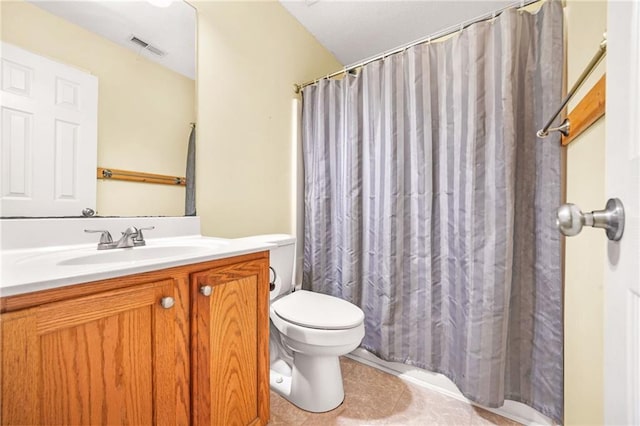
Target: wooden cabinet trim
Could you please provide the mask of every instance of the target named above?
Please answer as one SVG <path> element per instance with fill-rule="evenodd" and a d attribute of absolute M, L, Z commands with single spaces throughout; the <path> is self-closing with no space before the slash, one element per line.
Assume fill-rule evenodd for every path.
<path fill-rule="evenodd" d="M 40 394 L 40 380 L 30 380 L 39 377 L 41 364 L 39 356 L 38 341 L 35 331 L 36 327 L 35 309 L 27 309 L 22 311 L 0 315 L 0 343 L 2 350 L 2 355 L 0 361 L 0 378 L 2 378 L 0 389 L 0 416 L 4 425 L 8 417 L 16 424 L 38 424 L 40 420 L 40 406 L 36 405 L 32 410 L 25 410 L 24 401 L 36 401 Z M 25 382 L 25 377 L 30 379 Z"/>
<path fill-rule="evenodd" d="M 174 278 L 175 284 L 176 305 L 174 307 L 176 310 L 176 326 L 174 338 L 175 344 L 175 376 L 176 398 L 173 403 L 176 411 L 174 424 L 179 425 L 191 425 L 191 383 L 190 326 L 191 320 L 190 299 L 189 294 L 190 288 L 188 275 L 183 274 L 178 278 Z"/>
<path fill-rule="evenodd" d="M 270 364 L 269 341 L 269 328 L 270 324 L 269 311 L 270 302 L 269 273 L 269 260 L 261 263 L 261 273 L 265 278 L 265 286 L 264 290 L 259 292 L 258 305 L 257 327 L 259 331 L 257 344 L 258 348 L 258 363 L 257 367 L 258 381 L 258 388 L 257 392 L 258 398 L 258 418 L 264 426 L 268 423 L 270 418 Z"/>
<path fill-rule="evenodd" d="M 161 298 L 167 296 L 173 297 L 173 280 L 167 279 L 162 281 L 138 285 L 132 288 L 118 289 L 63 301 L 53 302 L 38 307 L 36 313 L 38 334 L 43 334 L 63 328 L 67 328 L 104 317 L 140 307 L 158 304 Z"/>

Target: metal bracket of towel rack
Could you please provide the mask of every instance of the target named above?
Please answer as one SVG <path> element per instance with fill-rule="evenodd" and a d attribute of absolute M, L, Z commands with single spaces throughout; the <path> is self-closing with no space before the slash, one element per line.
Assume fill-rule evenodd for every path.
<path fill-rule="evenodd" d="M 558 127 L 550 128 L 553 122 L 566 106 L 584 82 L 604 56 L 606 52 L 607 43 L 606 34 L 603 40 L 600 44 L 598 50 L 582 73 L 577 80 L 561 104 L 548 121 L 544 127 L 537 132 L 537 136 L 540 138 L 544 138 L 548 136 L 551 131 L 560 131 L 565 137 L 569 135 L 571 123 L 567 118 Z"/>

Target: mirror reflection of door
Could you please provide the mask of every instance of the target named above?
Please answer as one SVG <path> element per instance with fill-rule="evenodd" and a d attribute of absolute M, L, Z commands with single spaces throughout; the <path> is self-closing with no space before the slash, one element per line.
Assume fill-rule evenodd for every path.
<path fill-rule="evenodd" d="M 84 207 L 95 209 L 95 198 L 96 186 L 87 176 L 92 176 L 96 166 L 98 80 L 90 74 L 56 62 L 6 43 L 2 43 L 2 95 L 1 99 L 2 117 L 1 150 L 2 156 L 0 176 L 2 180 L 2 187 L 0 211 L 3 217 L 20 216 L 28 212 L 30 216 L 79 216 Z"/>
<path fill-rule="evenodd" d="M 175 176 L 185 176 L 186 155 L 191 122 L 195 122 L 195 30 L 196 10 L 182 0 L 172 1 L 168 7 L 157 7 L 145 1 L 119 2 L 105 0 L 86 2 L 17 0 L 0 3 L 1 33 L 2 41 L 63 64 L 85 71 L 98 79 L 97 166 L 108 168 Z M 95 209 L 98 216 L 180 216 L 184 214 L 185 187 L 121 181 L 96 180 L 95 163 L 91 174 L 82 177 L 82 182 L 91 182 L 96 193 Z M 25 208 L 10 213 L 3 211 L 1 216 L 80 216 L 85 205 L 70 214 L 63 214 L 53 209 L 37 212 Z M 140 43 L 149 43 L 148 49 Z"/>

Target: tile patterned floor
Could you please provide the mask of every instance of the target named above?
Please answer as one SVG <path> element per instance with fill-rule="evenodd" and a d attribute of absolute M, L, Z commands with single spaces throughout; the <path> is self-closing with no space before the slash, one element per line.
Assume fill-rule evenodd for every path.
<path fill-rule="evenodd" d="M 518 423 L 477 407 L 428 389 L 423 388 L 401 380 L 397 377 L 343 357 L 341 361 L 345 391 L 345 400 L 342 405 L 329 412 L 317 414 L 299 409 L 275 393 L 271 391 L 271 416 L 269 424 L 273 426 L 344 425 L 435 425 L 474 426 L 491 425 L 514 426 Z"/>

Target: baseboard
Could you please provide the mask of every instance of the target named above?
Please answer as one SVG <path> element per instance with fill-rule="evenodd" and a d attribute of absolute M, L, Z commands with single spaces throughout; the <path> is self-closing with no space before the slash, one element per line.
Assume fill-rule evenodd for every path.
<path fill-rule="evenodd" d="M 461 393 L 453 382 L 444 375 L 420 369 L 416 367 L 394 362 L 389 362 L 382 360 L 364 349 L 359 348 L 347 355 L 349 358 L 399 377 L 402 379 L 419 386 L 431 389 L 451 397 L 468 403 L 499 415 L 513 420 L 525 425 L 539 425 L 550 426 L 554 424 L 551 419 L 541 414 L 532 408 L 524 404 L 514 401 L 507 400 L 503 406 L 499 408 L 491 408 L 480 405 L 469 400 Z"/>

